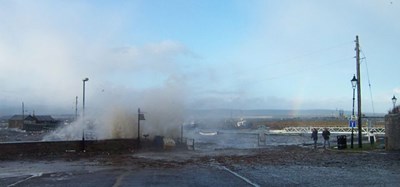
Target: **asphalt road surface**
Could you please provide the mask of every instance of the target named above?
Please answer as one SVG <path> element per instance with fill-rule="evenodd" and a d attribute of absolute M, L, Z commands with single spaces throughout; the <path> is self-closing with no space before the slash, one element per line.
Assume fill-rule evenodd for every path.
<path fill-rule="evenodd" d="M 400 152 L 370 151 L 354 151 L 330 149 L 326 150 L 322 148 L 315 150 L 308 147 L 290 146 L 274 146 L 257 149 L 229 149 L 210 151 L 144 151 L 133 153 L 112 155 L 104 154 L 91 156 L 81 153 L 67 154 L 62 156 L 41 158 L 28 158 L 0 162 L 0 186 L 104 186 L 108 187 L 127 186 L 398 186 L 400 182 Z"/>
<path fill-rule="evenodd" d="M 63 172 L 47 173 L 43 173 L 36 175 L 21 176 L 2 179 L 0 185 L 3 186 L 88 186 L 99 187 L 103 186 L 107 187 L 116 186 L 195 186 L 213 186 L 217 185 L 236 186 L 247 186 L 246 182 L 224 171 L 214 168 L 190 167 L 185 167 L 183 168 L 175 169 L 165 168 L 161 170 L 156 168 L 151 168 L 138 170 L 130 169 L 106 169 L 92 172 L 84 171 Z"/>

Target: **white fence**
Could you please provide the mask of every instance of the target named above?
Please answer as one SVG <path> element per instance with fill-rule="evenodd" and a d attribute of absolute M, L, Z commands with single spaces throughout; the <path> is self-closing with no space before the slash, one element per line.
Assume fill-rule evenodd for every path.
<path fill-rule="evenodd" d="M 287 127 L 282 130 L 270 130 L 270 133 L 311 133 L 311 129 L 315 128 L 320 132 L 321 132 L 326 128 L 328 128 L 331 133 L 340 134 L 348 134 L 352 132 L 352 128 L 348 127 Z M 381 128 L 371 127 L 370 128 L 366 127 L 364 128 L 362 128 L 362 134 L 367 134 L 372 131 L 375 134 L 385 134 L 385 128 Z M 358 128 L 356 127 L 357 128 L 353 128 L 353 132 L 356 133 L 358 133 Z"/>

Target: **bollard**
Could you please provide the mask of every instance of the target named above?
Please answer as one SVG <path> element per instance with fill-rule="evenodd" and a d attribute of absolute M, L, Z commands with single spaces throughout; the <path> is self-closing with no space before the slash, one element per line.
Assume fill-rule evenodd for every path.
<path fill-rule="evenodd" d="M 347 139 L 346 135 L 340 135 L 338 136 L 337 137 L 337 146 L 339 150 L 344 149 L 348 148 L 347 147 Z"/>

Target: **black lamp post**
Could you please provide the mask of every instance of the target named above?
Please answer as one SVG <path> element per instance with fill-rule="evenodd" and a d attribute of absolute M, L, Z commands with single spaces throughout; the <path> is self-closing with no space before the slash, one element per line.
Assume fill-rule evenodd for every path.
<path fill-rule="evenodd" d="M 393 109 L 395 109 L 395 107 L 397 99 L 394 94 L 392 98 L 393 105 Z"/>
<path fill-rule="evenodd" d="M 353 97 L 352 110 L 352 114 L 351 118 L 352 122 L 355 116 L 354 112 L 355 98 L 355 89 L 357 85 L 357 80 L 354 74 L 353 77 L 351 81 L 353 92 Z M 352 124 L 351 141 L 351 147 L 353 150 L 354 140 L 354 127 Z"/>
<path fill-rule="evenodd" d="M 85 78 L 81 81 L 83 81 L 83 102 L 82 117 L 84 121 L 85 113 L 85 82 L 86 82 L 90 79 L 86 77 L 87 78 Z"/>
<path fill-rule="evenodd" d="M 137 144 L 138 142 L 138 147 L 139 149 L 141 145 L 140 144 L 140 122 L 141 120 L 145 120 L 144 114 L 142 113 L 141 112 L 139 107 L 138 110 L 138 130 L 137 128 L 138 132 L 137 130 L 138 141 Z M 146 137 L 149 135 L 145 136 Z"/>
<path fill-rule="evenodd" d="M 82 104 L 83 102 L 82 115 L 82 121 L 84 125 L 85 109 L 85 81 L 86 83 L 89 79 L 87 77 L 82 80 L 83 82 L 83 100 Z M 85 147 L 85 139 L 84 128 L 83 126 L 82 135 L 82 141 L 81 146 L 82 146 L 81 148 L 83 152 L 86 152 Z M 77 100 L 77 97 L 76 98 Z"/>

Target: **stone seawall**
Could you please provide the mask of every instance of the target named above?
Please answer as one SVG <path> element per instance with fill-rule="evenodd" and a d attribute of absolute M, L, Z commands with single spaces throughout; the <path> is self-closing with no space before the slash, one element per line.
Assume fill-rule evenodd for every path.
<path fill-rule="evenodd" d="M 385 116 L 385 146 L 386 150 L 400 150 L 400 114 L 389 114 Z"/>
<path fill-rule="evenodd" d="M 7 143 L 0 143 L 0 158 L 9 158 L 16 157 L 24 155 L 34 155 L 38 156 L 43 155 L 54 155 L 67 153 L 72 152 L 83 152 L 84 149 L 86 153 L 87 152 L 106 152 L 110 153 L 119 152 L 125 152 L 132 151 L 137 149 L 137 139 L 114 139 L 110 140 L 105 140 L 65 141 L 41 142 L 29 142 Z"/>

